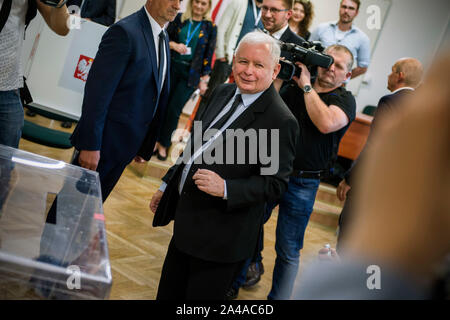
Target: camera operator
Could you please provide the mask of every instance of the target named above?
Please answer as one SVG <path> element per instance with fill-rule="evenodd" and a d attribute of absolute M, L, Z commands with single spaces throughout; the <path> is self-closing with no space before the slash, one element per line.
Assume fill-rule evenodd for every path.
<path fill-rule="evenodd" d="M 272 287 L 267 299 L 289 299 L 298 270 L 300 251 L 303 246 L 304 233 L 313 209 L 316 194 L 321 178 L 325 177 L 330 171 L 336 158 L 340 140 L 355 117 L 356 105 L 354 96 L 341 85 L 351 77 L 351 70 L 353 63 L 353 55 L 346 47 L 339 45 L 332 45 L 326 49 L 325 53 L 331 56 L 334 61 L 329 68 L 318 67 L 316 80 L 312 86 L 310 70 L 303 64 L 296 61 L 297 67 L 302 70 L 299 77 L 293 76 L 294 82 L 284 86 L 279 93 L 296 118 L 300 127 L 300 135 L 296 149 L 296 158 L 294 162 L 294 170 L 289 180 L 288 189 L 279 201 L 272 203 L 267 203 L 264 215 L 264 223 L 268 221 L 274 208 L 279 205 L 275 247 L 277 255 L 273 274 Z M 261 275 L 264 271 L 262 263 L 263 233 L 261 229 L 259 242 L 255 256 L 249 265 L 244 288 L 252 286 L 260 280 Z M 228 298 L 232 299 L 237 295 L 236 284 L 243 275 L 242 272 L 229 291 Z"/>
<path fill-rule="evenodd" d="M 276 249 L 277 255 L 274 268 L 272 288 L 268 299 L 289 299 L 298 270 L 300 251 L 303 246 L 304 235 L 314 204 L 316 194 L 321 178 L 329 174 L 337 155 L 340 140 L 355 117 L 356 109 L 356 103 L 353 95 L 341 85 L 351 77 L 351 70 L 353 63 L 353 55 L 346 47 L 339 45 L 332 45 L 326 49 L 325 53 L 333 57 L 334 63 L 327 69 L 318 66 L 317 79 L 312 85 L 310 73 L 306 66 L 299 62 L 295 63 L 301 70 L 300 77 L 293 77 L 297 85 L 290 85 L 282 88 L 280 94 L 299 122 L 300 130 L 300 135 L 297 146 L 293 172 L 290 178 L 288 189 L 282 197 L 280 201 L 276 234 Z M 270 215 L 272 210 L 278 203 L 267 204 L 266 216 Z"/>
<path fill-rule="evenodd" d="M 23 87 L 24 83 L 23 78 L 23 69 L 21 63 L 21 54 L 23 43 L 25 28 L 36 15 L 38 9 L 49 27 L 56 33 L 63 36 L 69 32 L 68 23 L 69 14 L 65 5 L 60 6 L 64 1 L 55 4 L 56 1 L 20 0 L 0 0 L 0 101 L 0 144 L 17 148 L 20 140 L 24 119 L 24 113 L 19 94 L 19 89 Z M 57 6 L 49 6 L 53 4 Z"/>

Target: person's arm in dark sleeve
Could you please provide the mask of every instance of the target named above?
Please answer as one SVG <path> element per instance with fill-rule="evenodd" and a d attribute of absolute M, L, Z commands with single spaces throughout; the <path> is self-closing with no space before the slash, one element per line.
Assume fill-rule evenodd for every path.
<path fill-rule="evenodd" d="M 254 175 L 247 178 L 237 179 L 226 179 L 227 193 L 227 210 L 231 211 L 236 208 L 248 206 L 253 203 L 255 204 L 268 201 L 274 201 L 280 198 L 283 193 L 287 190 L 289 176 L 292 172 L 293 168 L 293 163 L 296 153 L 296 146 L 299 134 L 299 126 L 294 117 L 282 122 L 284 127 L 279 130 L 279 160 L 279 169 L 274 175 Z M 272 148 L 271 152 L 272 156 L 274 151 Z"/>
<path fill-rule="evenodd" d="M 90 17 L 90 19 L 94 22 L 107 26 L 111 25 L 115 22 L 116 18 L 116 0 L 107 0 L 105 4 L 105 8 L 102 14 L 102 15 L 95 17 Z"/>
<path fill-rule="evenodd" d="M 387 111 L 387 114 L 392 107 L 389 99 L 385 96 L 380 99 L 377 106 L 376 112 L 373 118 L 370 130 L 369 135 L 365 144 L 357 159 L 355 159 L 351 166 L 348 170 L 344 175 L 345 180 L 348 185 L 352 186 L 352 178 L 358 170 L 360 160 L 365 153 L 366 153 L 366 149 L 370 147 L 370 141 L 377 123 L 376 119 L 382 118 Z"/>
<path fill-rule="evenodd" d="M 95 58 L 86 83 L 82 108 L 82 114 L 78 126 L 78 143 L 77 148 L 80 150 L 100 150 L 101 148 L 104 125 L 110 104 L 128 63 L 131 52 L 131 44 L 125 30 L 121 26 L 114 25 L 106 31 L 99 46 L 99 49 Z"/>

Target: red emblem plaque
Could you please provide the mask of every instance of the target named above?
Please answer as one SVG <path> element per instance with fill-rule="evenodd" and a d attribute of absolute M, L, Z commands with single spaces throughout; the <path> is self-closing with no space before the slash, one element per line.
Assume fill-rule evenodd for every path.
<path fill-rule="evenodd" d="M 75 76 L 75 78 L 83 81 L 86 82 L 90 69 L 94 60 L 95 59 L 82 55 L 81 54 L 75 71 L 74 78 Z"/>

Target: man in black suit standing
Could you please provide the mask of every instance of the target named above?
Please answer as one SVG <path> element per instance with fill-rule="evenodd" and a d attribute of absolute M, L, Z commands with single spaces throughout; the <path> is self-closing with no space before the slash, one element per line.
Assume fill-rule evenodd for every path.
<path fill-rule="evenodd" d="M 263 0 L 261 7 L 261 20 L 265 30 L 273 37 L 276 39 L 286 43 L 293 43 L 297 45 L 302 45 L 305 41 L 304 39 L 292 31 L 289 27 L 289 20 L 292 15 L 293 1 L 291 0 Z M 229 299 L 233 299 L 236 298 L 240 287 L 243 286 L 248 288 L 256 284 L 260 280 L 261 276 L 264 272 L 264 268 L 262 263 L 257 257 L 262 249 L 263 230 L 261 230 L 260 239 L 256 256 L 245 264 L 243 269 L 238 276 L 227 294 Z M 291 59 L 291 54 L 285 51 L 281 51 L 281 56 L 289 60 Z M 283 82 L 278 79 L 275 83 L 276 87 L 281 86 Z"/>
<path fill-rule="evenodd" d="M 69 0 L 67 3 L 67 7 L 71 10 L 70 6 L 76 6 L 81 9 L 77 12 L 69 12 L 79 14 L 82 18 L 107 26 L 111 25 L 115 22 L 116 16 L 116 0 Z"/>
<path fill-rule="evenodd" d="M 340 183 L 336 191 L 338 198 L 342 201 L 346 200 L 339 219 L 339 234 L 337 248 L 340 249 L 341 240 L 346 228 L 351 215 L 351 210 L 353 201 L 350 190 L 354 185 L 354 177 L 359 167 L 361 156 L 367 152 L 366 149 L 369 148 L 371 138 L 379 125 L 383 123 L 383 119 L 392 115 L 396 110 L 397 106 L 401 105 L 401 101 L 407 98 L 413 94 L 415 89 L 420 85 L 423 74 L 423 68 L 421 64 L 417 59 L 411 58 L 401 58 L 392 67 L 392 72 L 389 74 L 387 87 L 392 93 L 384 96 L 379 100 L 375 115 L 373 119 L 369 136 L 365 146 L 359 157 L 345 175 L 344 179 Z"/>
<path fill-rule="evenodd" d="M 261 32 L 252 32 L 244 36 L 237 48 L 233 61 L 233 72 L 236 83 L 221 85 L 215 90 L 202 118 L 201 128 L 195 123 L 191 137 L 194 142 L 188 143 L 184 153 L 163 179 L 163 183 L 151 200 L 150 208 L 155 214 L 153 226 L 165 225 L 174 219 L 174 231 L 165 260 L 156 299 L 164 300 L 173 299 L 225 299 L 226 293 L 243 262 L 253 254 L 262 222 L 265 201 L 278 199 L 287 187 L 288 176 L 291 172 L 299 129 L 297 121 L 276 91 L 272 83 L 281 68 L 278 62 L 280 51 L 279 46 L 273 38 Z M 264 155 L 268 150 L 272 159 L 267 160 Z M 206 157 L 212 155 L 216 158 L 211 162 Z M 263 138 L 271 136 L 270 142 Z"/>

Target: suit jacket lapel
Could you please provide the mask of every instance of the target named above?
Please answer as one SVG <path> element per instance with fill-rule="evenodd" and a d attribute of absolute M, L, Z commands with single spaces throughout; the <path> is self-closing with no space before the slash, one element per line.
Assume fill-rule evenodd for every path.
<path fill-rule="evenodd" d="M 139 13 L 142 27 L 142 31 L 144 35 L 145 40 L 149 50 L 149 54 L 151 59 L 152 65 L 152 69 L 156 84 L 158 92 L 161 90 L 160 85 L 158 82 L 158 67 L 156 57 L 156 50 L 153 37 L 151 25 L 146 12 L 145 11 L 145 7 L 143 7 Z M 166 43 L 166 47 L 167 49 L 167 45 Z"/>
<path fill-rule="evenodd" d="M 285 30 L 285 31 L 280 38 L 280 40 L 284 42 L 288 42 L 289 41 L 291 37 L 290 38 L 290 33 L 291 31 L 289 27 Z"/>
<path fill-rule="evenodd" d="M 205 130 L 209 127 L 210 124 L 227 104 L 233 96 L 236 90 L 236 85 L 232 85 L 223 90 L 219 93 L 220 95 L 216 99 L 212 99 L 211 103 L 208 104 L 207 109 L 203 115 L 201 121 L 202 119 L 202 129 Z"/>
<path fill-rule="evenodd" d="M 276 93 L 275 89 L 272 84 L 255 102 L 251 105 L 230 125 L 229 129 L 235 129 L 240 128 L 244 129 L 248 127 L 255 119 L 257 113 L 263 113 L 266 109 L 272 100 L 272 96 Z"/>
<path fill-rule="evenodd" d="M 252 122 L 256 119 L 257 115 L 264 112 L 268 106 L 272 103 L 273 97 L 277 92 L 272 84 L 262 95 L 241 114 L 227 129 L 242 129 L 244 130 L 250 126 Z M 225 145 L 227 135 L 222 133 L 223 140 L 215 140 L 212 144 L 208 149 L 215 148 L 221 143 Z M 226 100 L 224 105 L 231 99 L 232 95 L 230 95 L 228 95 L 228 99 Z M 233 90 L 230 92 L 233 94 L 235 91 L 235 85 Z M 203 127 L 204 131 L 207 127 Z M 217 113 L 214 114 L 217 115 Z"/>

